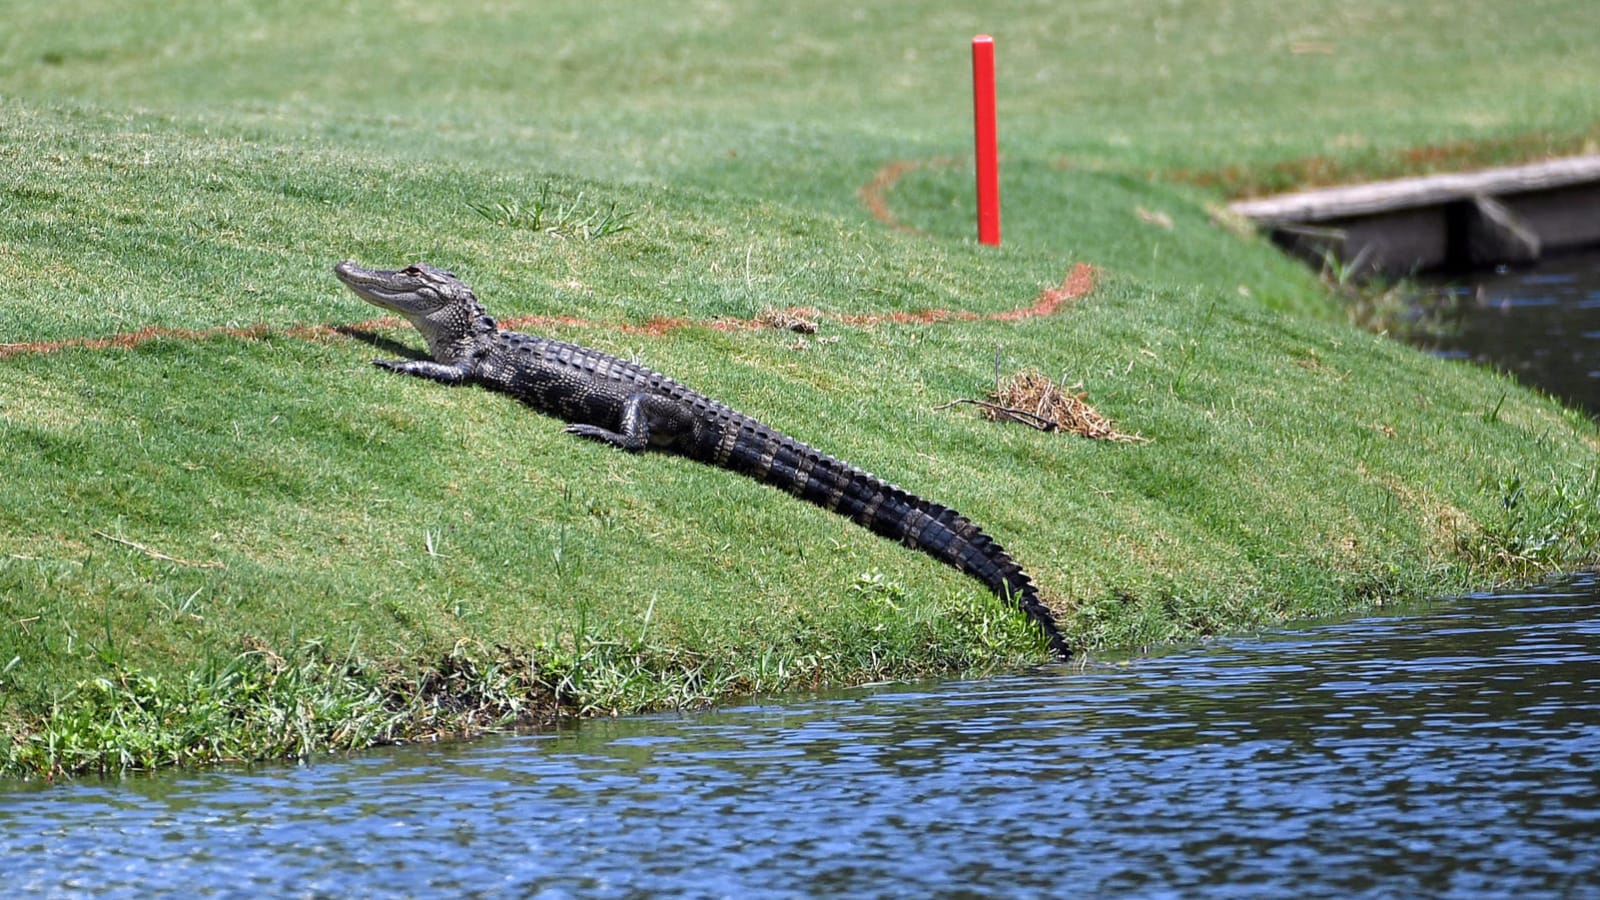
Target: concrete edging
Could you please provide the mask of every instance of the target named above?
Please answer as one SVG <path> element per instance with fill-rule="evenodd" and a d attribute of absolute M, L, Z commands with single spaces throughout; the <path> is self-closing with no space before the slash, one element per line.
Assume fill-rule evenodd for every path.
<path fill-rule="evenodd" d="M 1583 156 L 1512 167 L 1375 182 L 1241 201 L 1230 205 L 1230 210 L 1254 222 L 1287 250 L 1319 262 L 1329 255 L 1366 273 L 1405 274 L 1426 270 L 1532 263 L 1545 254 L 1600 244 L 1600 156 Z"/>

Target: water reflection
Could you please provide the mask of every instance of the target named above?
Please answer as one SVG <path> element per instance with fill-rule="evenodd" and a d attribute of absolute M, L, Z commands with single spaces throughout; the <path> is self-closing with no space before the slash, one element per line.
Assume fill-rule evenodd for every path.
<path fill-rule="evenodd" d="M 990 680 L 909 686 L 746 706 L 707 714 L 586 723 L 574 731 L 453 746 L 414 748 L 297 768 L 187 774 L 0 794 L 0 867 L 13 887 L 42 893 L 509 894 L 564 896 L 688 896 L 1181 894 L 1226 885 L 1228 895 L 1573 895 L 1600 890 L 1600 590 L 1587 581 L 1527 593 L 1462 599 L 1410 613 L 1235 640 L 1077 674 L 1057 670 Z"/>

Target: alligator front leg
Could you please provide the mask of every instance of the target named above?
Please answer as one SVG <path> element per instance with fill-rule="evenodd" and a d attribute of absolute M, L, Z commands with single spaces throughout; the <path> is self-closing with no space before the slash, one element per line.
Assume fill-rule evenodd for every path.
<path fill-rule="evenodd" d="M 693 412 L 681 402 L 655 394 L 635 393 L 625 399 L 618 429 L 614 431 L 603 427 L 589 424 L 573 424 L 566 427 L 568 432 L 634 452 L 642 451 L 653 442 L 658 445 L 672 444 L 680 435 L 692 432 L 694 424 Z"/>
<path fill-rule="evenodd" d="M 466 381 L 470 373 L 468 368 L 457 365 L 453 366 L 429 360 L 372 360 L 375 366 L 399 373 L 425 378 L 447 385 L 457 385 Z"/>

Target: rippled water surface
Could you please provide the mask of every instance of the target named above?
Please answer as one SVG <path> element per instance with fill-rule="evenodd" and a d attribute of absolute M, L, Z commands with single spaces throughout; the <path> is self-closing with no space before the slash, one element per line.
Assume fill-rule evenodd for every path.
<path fill-rule="evenodd" d="M 1452 600 L 1407 613 L 1240 639 L 1083 672 L 1059 669 L 982 681 L 905 686 L 749 705 L 706 714 L 595 722 L 555 734 L 396 750 L 296 767 L 172 774 L 114 782 L 0 787 L 0 872 L 9 891 L 63 895 L 151 895 L 900 896 L 1192 895 L 1199 889 L 1231 896 L 1600 896 L 1600 589 L 1587 580 L 1523 593 Z"/>
<path fill-rule="evenodd" d="M 1600 250 L 1582 254 L 1550 258 L 1529 269 L 1479 273 L 1436 291 L 1454 298 L 1450 333 L 1440 339 L 1441 355 L 1472 360 L 1508 371 L 1525 383 L 1545 390 L 1600 416 Z"/>

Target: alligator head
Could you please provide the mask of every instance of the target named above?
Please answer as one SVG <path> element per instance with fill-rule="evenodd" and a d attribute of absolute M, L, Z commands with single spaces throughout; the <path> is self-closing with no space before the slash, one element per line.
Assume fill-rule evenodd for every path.
<path fill-rule="evenodd" d="M 493 333 L 497 328 L 469 287 L 450 272 L 420 263 L 398 270 L 370 270 L 344 260 L 334 267 L 336 277 L 365 301 L 405 317 L 423 337 L 436 361 L 448 363 L 457 361 L 473 351 L 479 335 Z"/>

